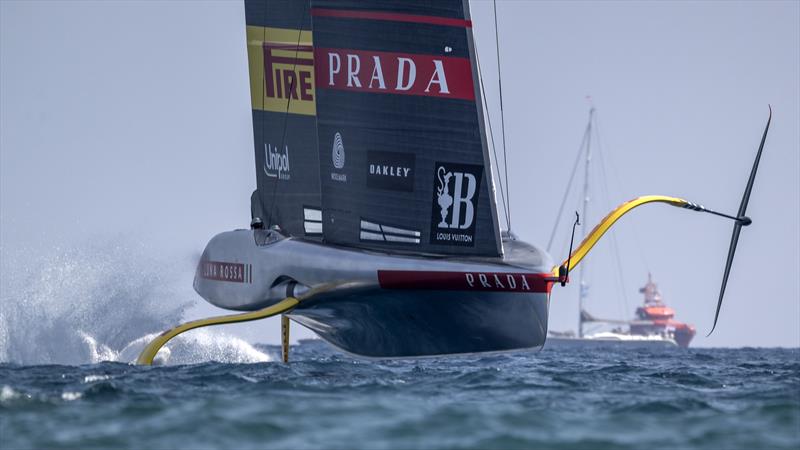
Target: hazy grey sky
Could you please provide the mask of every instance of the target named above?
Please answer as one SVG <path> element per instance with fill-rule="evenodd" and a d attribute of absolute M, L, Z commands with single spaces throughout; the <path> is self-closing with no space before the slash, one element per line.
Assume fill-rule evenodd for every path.
<path fill-rule="evenodd" d="M 589 94 L 598 110 L 602 144 L 609 170 L 609 203 L 597 189 L 589 220 L 592 225 L 613 205 L 642 194 L 674 194 L 732 214 L 737 209 L 767 115 L 767 104 L 773 104 L 774 119 L 748 212 L 755 222 L 743 232 L 717 331 L 708 338 L 732 225 L 726 220 L 659 205 L 646 206 L 623 219 L 617 228 L 625 284 L 621 288 L 613 255 L 606 241 L 586 261 L 592 289 L 587 309 L 598 316 L 629 317 L 641 299 L 637 291 L 651 270 L 678 319 L 698 326 L 697 346 L 800 346 L 800 4 L 796 1 L 754 2 L 580 2 L 500 1 L 498 6 L 513 229 L 523 239 L 545 246 L 586 121 Z M 213 234 L 249 223 L 249 196 L 255 184 L 242 2 L 0 1 L 0 6 L 0 235 L 5 273 L 36 269 L 8 264 L 8 258 L 23 251 L 44 252 L 51 246 L 84 246 L 96 239 L 152 249 L 154 258 L 174 262 L 181 294 L 164 302 L 198 301 L 191 317 L 217 312 L 192 293 L 193 260 Z M 499 125 L 492 3 L 478 0 L 471 7 L 494 127 Z M 551 305 L 551 330 L 575 328 L 577 289 L 555 288 Z M 276 320 L 230 328 L 250 338 L 277 343 L 279 324 Z M 566 256 L 559 239 L 552 253 L 556 260 Z M 310 336 L 297 325 L 294 337 Z M 627 292 L 627 310 L 619 300 Z"/>

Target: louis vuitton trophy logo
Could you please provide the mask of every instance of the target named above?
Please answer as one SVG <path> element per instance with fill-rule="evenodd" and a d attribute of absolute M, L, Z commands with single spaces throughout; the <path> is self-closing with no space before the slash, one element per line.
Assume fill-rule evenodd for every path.
<path fill-rule="evenodd" d="M 438 180 L 440 185 L 437 189 L 438 203 L 441 209 L 440 214 L 442 219 L 438 224 L 438 228 L 466 229 L 472 226 L 474 219 L 474 206 L 472 200 L 475 195 L 477 186 L 475 177 L 472 173 L 458 172 L 448 172 L 444 166 L 439 166 L 437 172 Z M 455 177 L 453 197 L 449 193 L 449 182 L 452 177 Z M 445 222 L 451 205 L 453 208 L 450 223 Z M 462 204 L 466 212 L 462 218 L 461 210 Z M 464 189 L 465 179 L 466 181 L 466 192 Z"/>
<path fill-rule="evenodd" d="M 441 209 L 440 213 L 441 215 L 441 220 L 438 225 L 439 228 L 448 228 L 448 224 L 445 221 L 449 209 L 453 202 L 453 198 L 449 194 L 449 182 L 453 172 L 446 172 L 446 170 L 443 166 L 439 166 L 437 172 L 439 186 L 437 190 L 438 203 Z"/>
<path fill-rule="evenodd" d="M 431 242 L 434 243 L 473 246 L 474 236 L 478 189 L 483 168 L 479 166 L 460 164 L 437 164 L 435 173 L 434 212 L 432 219 Z"/>

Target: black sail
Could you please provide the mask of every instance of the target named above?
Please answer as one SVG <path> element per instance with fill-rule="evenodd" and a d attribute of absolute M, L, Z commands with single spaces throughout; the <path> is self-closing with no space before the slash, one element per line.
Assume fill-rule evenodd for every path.
<path fill-rule="evenodd" d="M 245 8 L 257 184 L 257 188 L 251 199 L 252 215 L 262 219 L 266 225 L 278 224 L 286 233 L 294 236 L 321 239 L 322 235 L 320 184 L 320 176 L 317 145 L 313 55 L 310 6 L 310 1 L 278 0 L 245 0 Z"/>
<path fill-rule="evenodd" d="M 462 0 L 397 1 L 311 0 L 311 16 L 313 25 L 318 153 L 324 241 L 330 243 L 395 251 L 460 255 L 500 255 L 502 250 L 481 105 L 476 63 L 468 5 Z"/>

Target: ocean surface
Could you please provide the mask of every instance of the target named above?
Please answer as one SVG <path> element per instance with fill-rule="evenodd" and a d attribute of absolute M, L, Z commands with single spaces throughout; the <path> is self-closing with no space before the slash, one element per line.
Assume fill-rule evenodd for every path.
<path fill-rule="evenodd" d="M 628 349 L 545 349 L 539 352 L 410 360 L 376 361 L 354 359 L 337 352 L 316 339 L 293 346 L 291 364 L 277 362 L 279 348 L 256 345 L 249 356 L 263 358 L 263 362 L 237 363 L 210 362 L 145 368 L 119 362 L 76 365 L 0 365 L 0 433 L 3 449 L 46 448 L 132 448 L 170 449 L 201 448 L 544 448 L 678 448 L 727 449 L 800 448 L 800 349 L 687 349 L 636 350 Z"/>
<path fill-rule="evenodd" d="M 353 359 L 316 340 L 292 346 L 290 364 L 279 363 L 279 348 L 249 343 L 227 333 L 225 327 L 195 330 L 171 340 L 162 367 L 140 367 L 129 364 L 155 334 L 187 319 L 186 311 L 198 298 L 190 289 L 195 257 L 167 262 L 153 258 L 151 249 L 120 245 L 116 242 L 42 252 L 2 253 L 0 275 L 0 449 L 76 448 L 81 449 L 162 449 L 339 448 L 343 449 L 426 448 L 668 449 L 673 448 L 724 449 L 800 448 L 800 349 L 559 349 L 481 356 L 379 361 Z"/>

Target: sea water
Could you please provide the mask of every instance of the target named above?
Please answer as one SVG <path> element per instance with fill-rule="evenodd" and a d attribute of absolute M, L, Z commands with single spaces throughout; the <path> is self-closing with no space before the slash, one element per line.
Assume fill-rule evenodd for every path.
<path fill-rule="evenodd" d="M 278 362 L 279 348 L 249 343 L 215 329 L 195 330 L 172 341 L 160 367 L 140 367 L 130 364 L 153 334 L 180 321 L 186 304 L 162 301 L 170 292 L 167 269 L 128 250 L 107 251 L 66 252 L 25 275 L 26 283 L 15 283 L 8 269 L 3 272 L 0 317 L 0 449 L 57 448 L 103 449 L 302 448 L 550 448 L 679 448 L 724 449 L 800 448 L 800 349 L 622 349 L 618 348 L 558 349 L 490 355 L 401 360 L 363 360 L 346 356 L 320 341 L 305 341 L 291 348 L 292 363 Z"/>
<path fill-rule="evenodd" d="M 769 349 L 557 350 L 478 357 L 454 357 L 418 360 L 368 361 L 346 357 L 318 341 L 293 346 L 291 364 L 276 362 L 278 348 L 257 347 L 270 361 L 247 363 L 204 363 L 146 368 L 117 362 L 76 365 L 0 365 L 0 433 L 3 449 L 32 448 L 176 448 L 370 448 L 682 448 L 727 449 L 800 448 L 800 350 Z"/>

